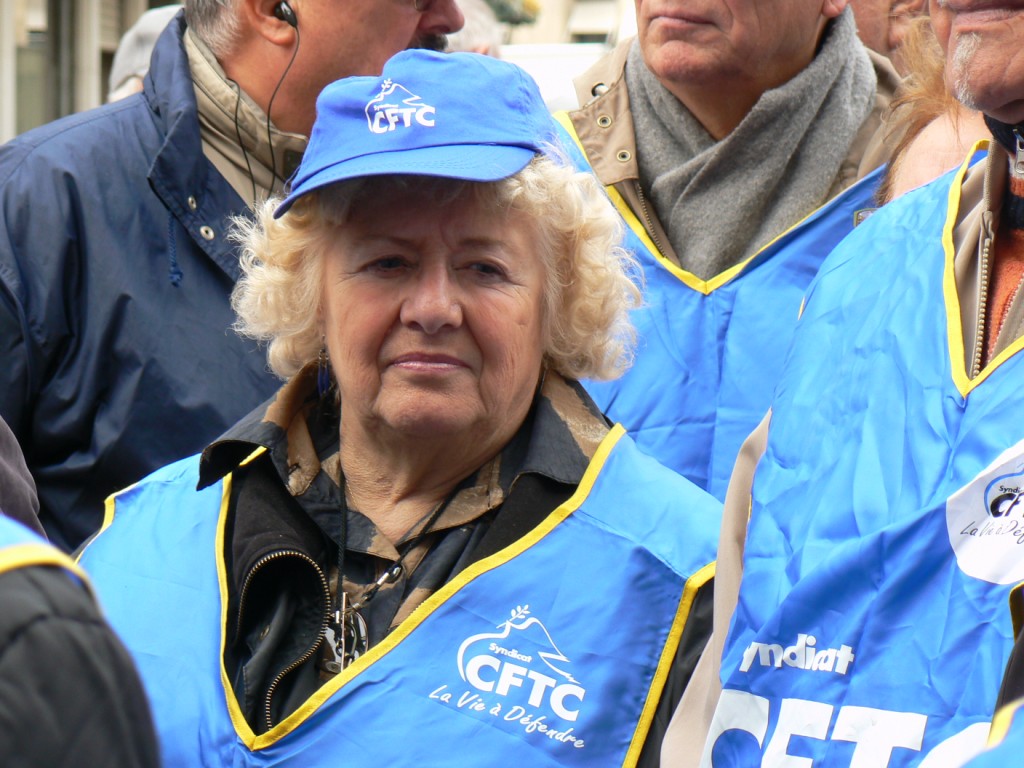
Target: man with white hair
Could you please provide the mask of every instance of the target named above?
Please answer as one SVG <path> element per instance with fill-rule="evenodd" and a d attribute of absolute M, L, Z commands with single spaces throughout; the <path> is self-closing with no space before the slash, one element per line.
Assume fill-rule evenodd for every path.
<path fill-rule="evenodd" d="M 1024 118 L 1024 4 L 981 0 L 931 1 L 931 14 L 947 56 L 947 83 L 959 100 L 983 113 L 994 139 L 960 168 L 884 206 L 832 251 L 810 289 L 768 416 L 742 449 L 728 493 L 716 575 L 714 636 L 702 661 L 711 691 L 691 686 L 675 716 L 675 765 L 807 765 L 956 766 L 983 747 L 1013 637 L 1006 599 L 1024 576 L 1021 544 L 1024 527 L 1024 393 Z"/>
<path fill-rule="evenodd" d="M 277 389 L 260 353 L 230 330 L 234 319 L 228 298 L 239 273 L 237 249 L 226 237 L 231 220 L 282 187 L 301 157 L 314 118 L 316 98 L 323 86 L 343 76 L 377 74 L 392 54 L 411 46 L 444 48 L 444 35 L 460 28 L 463 18 L 453 0 L 382 0 L 340 4 L 334 0 L 190 0 L 157 41 L 143 93 L 30 131 L 0 148 L 0 371 L 0 412 L 17 436 L 39 489 L 41 521 L 53 542 L 72 549 L 101 524 L 104 497 L 152 471 L 203 446 Z"/>

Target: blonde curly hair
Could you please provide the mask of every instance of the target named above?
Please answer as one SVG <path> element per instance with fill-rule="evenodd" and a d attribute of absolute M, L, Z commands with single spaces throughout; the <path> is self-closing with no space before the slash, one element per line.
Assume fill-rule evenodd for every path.
<path fill-rule="evenodd" d="M 623 233 L 620 218 L 595 178 L 549 156 L 539 155 L 517 174 L 497 182 L 475 183 L 436 177 L 398 176 L 364 177 L 331 185 L 298 199 L 290 210 L 278 220 L 272 216 L 279 200 L 268 200 L 258 210 L 255 220 L 237 219 L 232 237 L 242 246 L 241 265 L 243 274 L 231 297 L 237 315 L 236 332 L 268 343 L 268 362 L 275 373 L 286 379 L 316 358 L 322 346 L 319 306 L 321 301 L 323 266 L 334 228 L 344 225 L 352 206 L 361 199 L 385 200 L 398 189 L 413 187 L 431 195 L 454 199 L 468 189 L 485 210 L 496 212 L 521 211 L 537 222 L 538 250 L 545 266 L 544 316 L 545 360 L 550 367 L 569 378 L 612 379 L 622 374 L 631 363 L 635 332 L 628 318 L 629 311 L 640 304 L 640 269 L 632 255 L 620 246 Z"/>

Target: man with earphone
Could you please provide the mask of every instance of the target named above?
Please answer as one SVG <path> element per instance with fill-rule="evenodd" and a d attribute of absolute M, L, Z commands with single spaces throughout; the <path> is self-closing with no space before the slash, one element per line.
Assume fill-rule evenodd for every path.
<path fill-rule="evenodd" d="M 37 128 L 0 147 L 0 377 L 0 415 L 14 430 L 39 489 L 41 522 L 53 542 L 70 551 L 101 525 L 105 497 L 161 466 L 200 449 L 278 388 L 259 350 L 233 333 L 229 294 L 239 274 L 237 249 L 227 236 L 232 217 L 247 216 L 254 203 L 281 189 L 302 155 L 315 114 L 315 99 L 325 85 L 344 76 L 376 74 L 394 53 L 408 47 L 443 47 L 444 35 L 462 27 L 462 16 L 453 0 L 186 0 L 184 11 L 173 19 L 157 42 L 142 94 Z"/>

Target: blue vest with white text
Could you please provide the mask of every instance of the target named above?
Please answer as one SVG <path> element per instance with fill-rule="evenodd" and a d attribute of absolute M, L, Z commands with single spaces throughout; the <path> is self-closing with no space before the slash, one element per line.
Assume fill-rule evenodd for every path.
<path fill-rule="evenodd" d="M 244 720 L 221 663 L 227 590 L 222 552 L 231 478 L 196 492 L 198 461 L 194 457 L 171 466 L 117 496 L 107 515 L 113 519 L 85 550 L 81 560 L 91 573 L 110 620 L 134 656 L 150 696 L 166 766 L 510 766 L 606 766 L 635 764 L 697 590 L 712 577 L 720 515 L 715 500 L 639 452 L 619 426 L 603 442 L 574 496 L 518 542 L 469 567 L 431 597 L 385 639 L 323 687 L 294 713 L 264 735 L 255 735 Z"/>
<path fill-rule="evenodd" d="M 959 207 L 963 168 L 882 208 L 834 251 L 813 284 L 773 401 L 767 447 L 755 474 L 740 593 L 722 658 L 722 691 L 705 754 L 704 766 L 956 766 L 983 746 L 1013 638 L 1006 603 L 1011 587 L 1024 578 L 1024 360 L 1020 339 L 970 379 L 953 268 L 952 232 Z"/>
<path fill-rule="evenodd" d="M 626 225 L 624 246 L 636 255 L 643 273 L 643 305 L 630 314 L 637 331 L 636 358 L 631 368 L 618 380 L 606 382 L 584 381 L 587 391 L 609 418 L 626 426 L 639 447 L 722 500 L 740 447 L 765 414 L 796 324 L 803 295 L 826 255 L 853 229 L 855 212 L 874 206 L 873 197 L 880 171 L 875 171 L 774 240 L 746 261 L 706 281 L 686 271 L 660 254 L 634 213 L 612 186 L 606 188 Z M 562 141 L 579 169 L 590 171 L 590 166 L 571 134 Z M 567 118 L 559 124 L 567 132 Z"/>

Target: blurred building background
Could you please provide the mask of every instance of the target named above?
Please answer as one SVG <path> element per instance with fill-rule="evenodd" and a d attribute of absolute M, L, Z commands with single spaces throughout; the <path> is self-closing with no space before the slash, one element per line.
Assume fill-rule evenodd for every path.
<path fill-rule="evenodd" d="M 168 2 L 141 0 L 0 0 L 0 142 L 61 116 L 100 105 L 106 100 L 107 82 L 113 57 L 122 34 L 150 7 Z M 618 39 L 636 32 L 632 0 L 488 0 L 509 29 L 500 56 L 518 62 L 537 78 L 551 108 L 570 107 L 572 96 L 571 80 Z"/>

